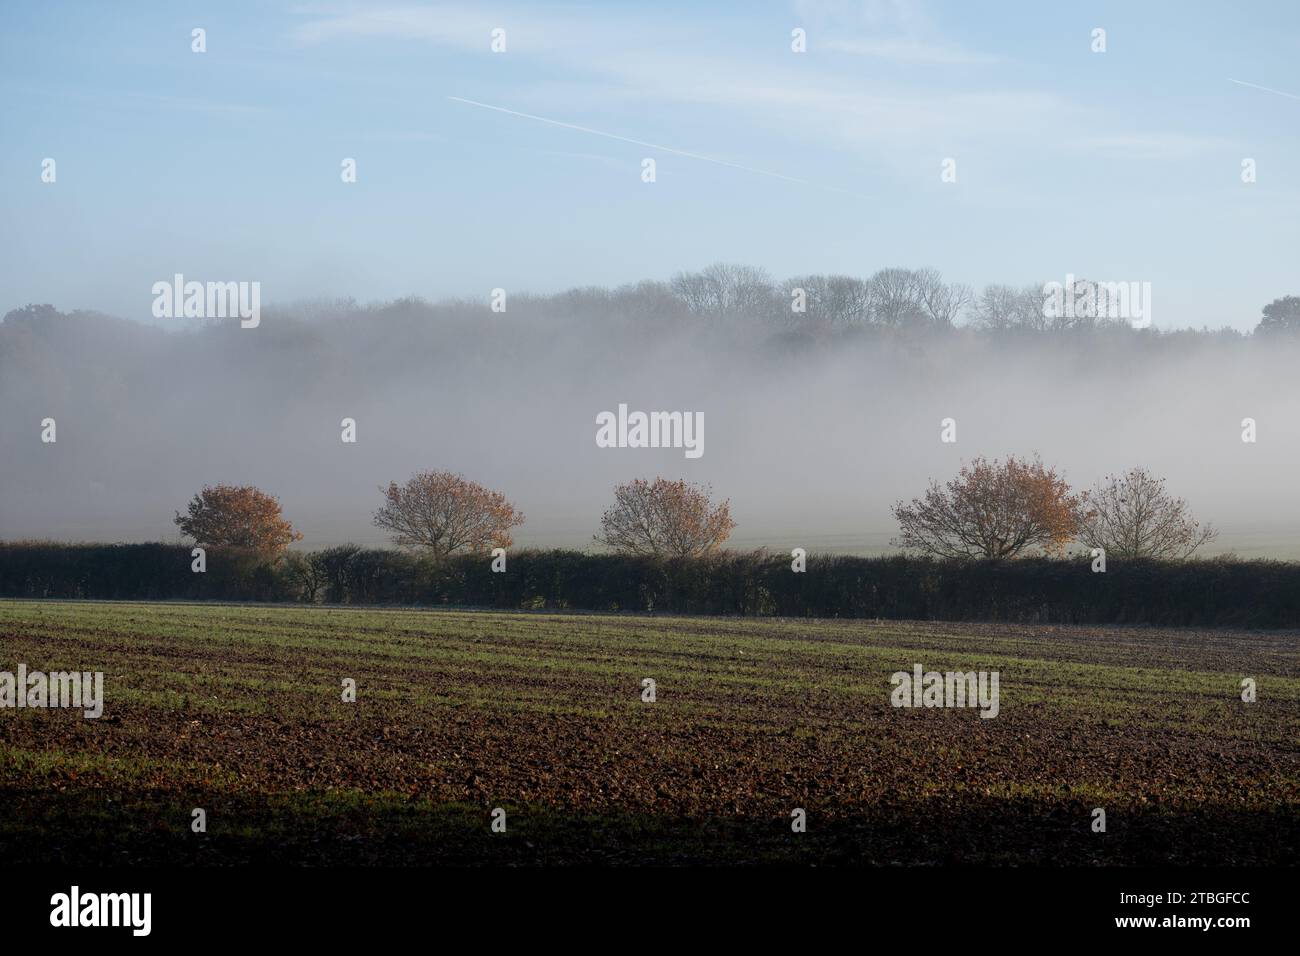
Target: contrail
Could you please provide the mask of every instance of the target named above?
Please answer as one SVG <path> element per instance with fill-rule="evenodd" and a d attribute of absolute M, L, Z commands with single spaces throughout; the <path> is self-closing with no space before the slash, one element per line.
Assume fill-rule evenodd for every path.
<path fill-rule="evenodd" d="M 1228 78 L 1230 82 L 1279 95 L 1285 97 L 1293 99 L 1300 100 L 1300 96 L 1253 83 L 1232 78 Z"/>
<path fill-rule="evenodd" d="M 853 191 L 819 184 L 771 171 L 748 166 L 659 144 L 634 139 L 595 129 L 509 109 L 455 96 L 447 96 L 449 100 L 561 127 L 682 156 L 797 184 L 863 198 L 869 198 Z"/>

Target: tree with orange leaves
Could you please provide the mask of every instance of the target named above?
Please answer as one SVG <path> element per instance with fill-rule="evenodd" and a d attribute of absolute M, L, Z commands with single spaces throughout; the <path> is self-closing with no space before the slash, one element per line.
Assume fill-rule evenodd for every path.
<path fill-rule="evenodd" d="M 1036 458 L 1029 462 L 1009 455 L 1005 462 L 980 458 L 962 467 L 956 477 L 943 486 L 933 480 L 925 494 L 907 504 L 900 501 L 892 509 L 902 532 L 895 541 L 898 546 L 946 558 L 1010 558 L 1035 547 L 1050 553 L 1060 553 L 1078 532 L 1083 515 L 1084 498 L 1073 494 L 1064 479 Z"/>
<path fill-rule="evenodd" d="M 462 551 L 481 552 L 493 547 L 508 548 L 512 542 L 510 528 L 524 523 L 524 515 L 513 507 L 503 495 L 449 471 L 418 472 L 403 485 L 392 483 L 383 492 L 386 503 L 374 513 L 374 524 L 392 533 L 395 542 L 401 546 L 426 549 L 438 560 Z"/>
<path fill-rule="evenodd" d="M 237 547 L 251 550 L 266 555 L 278 555 L 292 542 L 303 538 L 281 514 L 281 507 L 277 499 L 253 486 L 205 486 L 191 501 L 186 516 L 176 512 L 175 522 L 184 534 L 190 536 L 200 545 Z"/>
<path fill-rule="evenodd" d="M 710 500 L 710 488 L 689 484 L 683 480 L 673 481 L 657 478 L 653 483 L 640 479 L 615 487 L 615 505 L 606 511 L 601 520 L 602 531 L 594 540 L 617 550 L 633 554 L 678 557 L 694 556 L 718 550 L 735 526 L 729 515 L 729 502 L 725 501 L 715 507 Z"/>

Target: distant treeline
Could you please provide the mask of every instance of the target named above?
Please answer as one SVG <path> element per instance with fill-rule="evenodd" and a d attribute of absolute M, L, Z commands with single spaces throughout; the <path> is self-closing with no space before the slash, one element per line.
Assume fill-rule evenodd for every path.
<path fill-rule="evenodd" d="M 349 298 L 268 306 L 262 313 L 284 329 L 306 318 L 353 327 L 377 323 L 390 330 L 412 331 L 412 322 L 436 322 L 442 334 L 464 322 L 480 336 L 492 337 L 515 317 L 530 322 L 547 319 L 603 328 L 620 324 L 661 327 L 739 321 L 746 327 L 764 327 L 782 334 L 777 344 L 795 344 L 808 334 L 881 332 L 905 333 L 905 337 L 964 329 L 984 333 L 1049 333 L 1142 332 L 1151 337 L 1161 337 L 1150 325 L 1150 303 L 1137 297 L 1136 282 L 1101 282 L 1080 278 L 1066 285 L 1054 281 L 1015 286 L 994 283 L 978 289 L 945 280 L 936 269 L 883 268 L 867 276 L 815 273 L 776 280 L 763 269 L 718 262 L 698 272 L 680 272 L 667 281 L 645 280 L 612 288 L 588 286 L 545 295 L 514 290 L 491 308 L 492 323 L 482 322 L 490 307 L 486 289 L 482 300 L 444 299 L 432 303 L 416 296 L 363 305 Z M 63 315 L 53 305 L 31 303 L 4 313 L 0 326 L 27 328 L 71 321 L 81 326 L 118 321 L 95 311 L 76 310 Z M 1227 318 L 1257 320 L 1256 332 L 1300 332 L 1300 295 L 1285 295 Z M 1240 340 L 1248 336 L 1226 325 L 1217 330 L 1182 328 L 1162 315 L 1166 335 Z M 281 333 L 318 346 L 314 336 L 291 331 Z M 176 327 L 193 328 L 222 323 L 191 320 Z"/>
<path fill-rule="evenodd" d="M 294 552 L 272 563 L 247 553 L 208 549 L 204 573 L 193 572 L 190 547 L 166 544 L 75 545 L 19 542 L 0 545 L 0 597 L 142 600 L 205 600 L 608 611 L 728 615 L 1278 628 L 1300 628 L 1300 563 L 1255 560 L 1111 561 L 1105 573 L 1093 573 L 1088 559 L 1021 559 L 999 562 L 944 561 L 900 556 L 874 558 L 808 555 L 805 572 L 792 572 L 790 556 L 761 552 L 727 552 L 703 558 L 671 560 L 560 550 L 522 550 L 508 554 L 506 572 L 494 573 L 486 556 L 462 556 L 440 563 L 406 552 L 346 546 L 308 553 Z"/>

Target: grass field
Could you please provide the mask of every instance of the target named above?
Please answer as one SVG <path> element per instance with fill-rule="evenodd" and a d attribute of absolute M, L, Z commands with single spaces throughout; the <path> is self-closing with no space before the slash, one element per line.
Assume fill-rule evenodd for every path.
<path fill-rule="evenodd" d="M 104 715 L 96 721 L 71 710 L 0 709 L 0 853 L 5 863 L 428 863 L 1207 864 L 1294 863 L 1300 842 L 1300 653 L 1295 633 L 378 610 L 363 609 L 0 601 L 0 669 L 104 671 Z M 984 720 L 975 709 L 894 709 L 889 675 L 919 663 L 927 669 L 1000 672 L 1000 713 Z M 1258 702 L 1240 700 L 1244 677 L 1258 680 Z M 207 833 L 191 832 L 192 809 L 206 810 Z M 807 810 L 807 832 L 791 832 L 794 808 Z M 1106 810 L 1107 832 L 1092 832 L 1093 808 Z M 642 678 L 656 681 L 656 702 L 642 702 Z M 343 679 L 356 680 L 357 702 L 342 701 Z M 506 810 L 506 832 L 491 831 L 491 812 Z"/>

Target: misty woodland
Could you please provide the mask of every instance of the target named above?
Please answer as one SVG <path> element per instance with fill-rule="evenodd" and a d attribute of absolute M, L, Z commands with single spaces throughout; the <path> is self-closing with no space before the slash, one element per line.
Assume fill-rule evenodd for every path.
<path fill-rule="evenodd" d="M 1115 289 L 1072 279 L 1069 309 L 1053 304 L 1053 284 L 972 291 L 927 270 L 885 269 L 867 278 L 809 275 L 777 283 L 757 268 L 721 266 L 612 290 L 587 288 L 552 296 L 498 293 L 482 303 L 404 301 L 369 307 L 331 301 L 270 310 L 256 328 L 238 322 L 178 320 L 176 330 L 38 305 L 11 311 L 0 326 L 7 433 L 40 422 L 51 453 L 72 456 L 54 473 L 38 457 L 12 461 L 7 539 L 83 538 L 97 496 L 136 514 L 124 537 L 162 540 L 163 501 L 178 504 L 188 475 L 193 498 L 171 523 L 193 544 L 196 564 L 242 555 L 213 595 L 301 600 L 501 603 L 465 584 L 449 586 L 448 562 L 480 562 L 488 573 L 566 553 L 536 546 L 561 544 L 638 561 L 727 561 L 799 574 L 834 538 L 815 531 L 778 540 L 771 530 L 811 486 L 880 503 L 862 514 L 864 551 L 902 551 L 916 560 L 970 560 L 1054 559 L 1113 574 L 1114 562 L 1185 560 L 1211 551 L 1221 534 L 1182 494 L 1208 467 L 1173 463 L 1174 490 L 1121 427 L 1087 462 L 1093 480 L 1076 489 L 1063 466 L 1038 450 L 1070 434 L 1070 417 L 1118 402 L 1135 421 L 1158 431 L 1164 383 L 1178 383 L 1185 419 L 1200 396 L 1250 381 L 1262 392 L 1234 423 L 1218 416 L 1224 449 L 1255 442 L 1256 419 L 1276 406 L 1257 371 L 1300 355 L 1300 296 L 1263 304 L 1257 331 L 1156 331 L 1114 313 Z M 65 580 L 69 546 L 9 544 L 33 549 L 22 578 L 4 577 L 5 594 L 98 596 L 103 585 Z M 918 447 L 923 439 L 934 449 L 925 478 L 876 489 L 851 466 Z M 666 606 L 762 613 L 765 601 L 672 599 L 666 583 L 659 598 L 598 595 L 588 605 L 638 610 Z M 706 414 L 712 441 L 773 465 L 702 473 Z M 1053 397 L 1038 435 L 999 455 L 1008 418 L 1044 415 L 1039 386 Z M 548 508 L 575 516 L 575 498 L 603 472 L 611 481 L 598 496 L 583 495 L 589 525 L 546 518 Z M 520 593 L 508 603 L 577 607 L 572 586 L 558 594 Z M 625 396 L 652 410 L 669 380 L 684 411 L 629 411 Z M 529 548 L 508 554 L 527 522 L 522 502 L 543 527 Z M 775 459 L 800 446 L 801 468 L 782 477 Z M 366 553 L 388 584 L 355 579 Z M 477 479 L 511 463 L 514 478 L 496 488 Z M 376 529 L 407 555 L 365 549 Z M 650 456 L 610 468 L 600 449 Z M 860 614 L 844 602 L 818 602 L 815 613 Z M 56 511 L 49 511 L 51 483 L 72 486 Z M 365 527 L 358 544 L 329 539 Z M 1274 625 L 1290 617 L 1277 610 L 1255 616 Z M 300 490 L 284 502 L 275 492 L 289 481 Z M 42 572 L 33 555 L 61 556 Z M 194 595 L 195 580 L 167 592 Z M 1040 603 L 1015 615 L 1050 613 Z M 421 398 L 433 382 L 440 398 Z"/>

